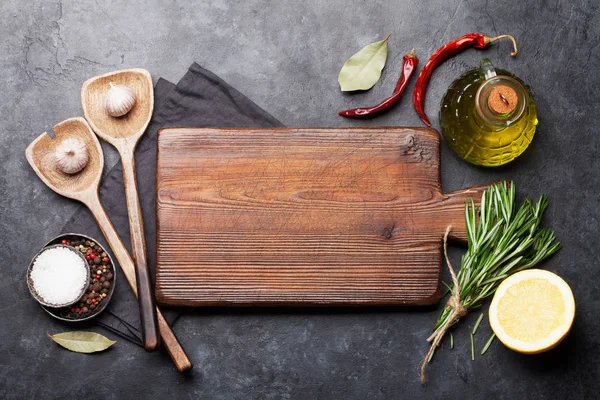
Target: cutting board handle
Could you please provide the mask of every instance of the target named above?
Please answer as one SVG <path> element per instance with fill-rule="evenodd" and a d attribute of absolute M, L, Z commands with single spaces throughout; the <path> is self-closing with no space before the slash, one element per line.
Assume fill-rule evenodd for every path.
<path fill-rule="evenodd" d="M 447 193 L 442 195 L 443 199 L 439 209 L 435 212 L 439 212 L 438 223 L 438 228 L 443 235 L 448 225 L 452 225 L 452 229 L 448 237 L 453 240 L 466 243 L 467 239 L 465 219 L 465 202 L 472 200 L 478 205 L 484 191 L 494 184 L 485 185 L 475 186 Z"/>

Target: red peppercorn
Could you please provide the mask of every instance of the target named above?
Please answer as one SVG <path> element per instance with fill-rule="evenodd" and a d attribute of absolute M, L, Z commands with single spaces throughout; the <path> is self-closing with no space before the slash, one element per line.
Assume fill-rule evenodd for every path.
<path fill-rule="evenodd" d="M 90 254 L 90 258 L 93 259 L 97 257 L 96 253 L 91 252 L 93 253 Z"/>
<path fill-rule="evenodd" d="M 78 313 L 80 315 L 84 312 L 81 310 L 79 310 Z"/>
<path fill-rule="evenodd" d="M 96 302 L 96 299 L 92 299 L 92 303 L 95 304 L 96 304 L 97 300 Z"/>
<path fill-rule="evenodd" d="M 109 258 L 107 257 L 105 257 L 101 260 L 105 263 L 108 263 L 109 262 Z"/>
<path fill-rule="evenodd" d="M 89 255 L 87 255 L 86 258 L 86 260 L 90 261 L 89 260 L 91 259 Z"/>
<path fill-rule="evenodd" d="M 71 313 L 75 313 L 76 309 L 75 311 L 75 308 L 71 308 Z"/>
<path fill-rule="evenodd" d="M 97 274 L 96 277 L 96 279 L 100 279 L 100 275 Z"/>
<path fill-rule="evenodd" d="M 64 245 L 68 244 L 67 243 L 67 240 L 65 239 L 64 239 L 60 242 Z"/>

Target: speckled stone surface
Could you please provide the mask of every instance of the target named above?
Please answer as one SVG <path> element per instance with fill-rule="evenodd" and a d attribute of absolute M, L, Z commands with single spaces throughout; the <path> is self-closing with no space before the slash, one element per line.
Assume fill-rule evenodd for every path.
<path fill-rule="evenodd" d="M 0 3 L 0 197 L 1 266 L 0 271 L 0 398 L 114 399 L 119 398 L 313 399 L 418 398 L 570 399 L 597 398 L 599 385 L 600 308 L 599 175 L 598 94 L 600 90 L 600 13 L 598 1 L 369 1 L 158 1 L 31 1 L 5 0 Z M 427 349 L 426 340 L 440 307 L 393 310 L 222 309 L 200 310 L 181 318 L 174 329 L 196 367 L 188 377 L 178 374 L 165 353 L 149 354 L 122 339 L 105 354 L 83 355 L 67 352 L 52 343 L 45 335 L 70 329 L 49 318 L 30 297 L 23 277 L 28 261 L 47 240 L 57 234 L 78 205 L 49 192 L 25 162 L 24 149 L 35 137 L 63 119 L 81 114 L 79 91 L 82 81 L 94 75 L 126 67 L 145 67 L 155 76 L 176 82 L 194 60 L 217 74 L 288 126 L 348 126 L 362 123 L 340 118 L 335 111 L 376 102 L 389 94 L 399 73 L 401 56 L 414 47 L 422 62 L 444 42 L 471 31 L 514 34 L 521 48 L 517 58 L 509 58 L 510 44 L 502 42 L 485 52 L 470 50 L 448 62 L 433 75 L 426 109 L 436 127 L 439 101 L 446 87 L 463 71 L 474 66 L 484 54 L 499 67 L 510 70 L 532 86 L 541 122 L 533 145 L 516 163 L 497 169 L 479 169 L 459 160 L 444 143 L 442 147 L 442 182 L 445 191 L 502 179 L 515 180 L 521 197 L 547 193 L 551 199 L 546 219 L 565 247 L 544 266 L 564 277 L 574 290 L 578 311 L 573 331 L 557 349 L 539 356 L 518 355 L 495 342 L 486 354 L 470 361 L 469 332 L 479 313 L 472 313 L 454 332 L 455 350 L 445 344 L 428 369 L 430 383 L 422 387 L 418 380 L 418 367 Z M 381 81 L 369 92 L 352 95 L 340 93 L 336 77 L 343 62 L 361 47 L 391 32 L 389 60 Z M 421 125 L 408 97 L 394 110 L 364 125 Z M 480 350 L 491 331 L 486 319 L 475 339 Z M 104 145 L 107 167 L 118 161 L 113 149 Z M 453 249 L 452 258 L 458 263 L 461 249 Z"/>

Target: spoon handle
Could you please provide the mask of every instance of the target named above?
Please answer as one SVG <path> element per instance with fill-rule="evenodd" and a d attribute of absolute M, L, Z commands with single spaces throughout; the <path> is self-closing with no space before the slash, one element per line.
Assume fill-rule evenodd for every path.
<path fill-rule="evenodd" d="M 147 254 L 142 216 L 137 187 L 135 173 L 135 164 L 133 150 L 121 155 L 128 213 L 133 256 L 135 263 L 136 278 L 140 312 L 140 316 L 144 346 L 147 351 L 154 351 L 160 346 L 160 338 L 158 334 L 158 326 L 156 312 L 156 306 L 151 277 L 147 262 Z"/>
<path fill-rule="evenodd" d="M 105 211 L 99 200 L 97 193 L 94 192 L 80 200 L 89 208 L 92 213 L 118 261 L 120 266 L 135 295 L 138 295 L 134 262 L 121 241 Z M 192 369 L 192 364 L 181 345 L 160 311 L 155 308 L 159 321 L 159 327 L 163 342 L 167 350 L 179 371 L 184 372 Z"/>

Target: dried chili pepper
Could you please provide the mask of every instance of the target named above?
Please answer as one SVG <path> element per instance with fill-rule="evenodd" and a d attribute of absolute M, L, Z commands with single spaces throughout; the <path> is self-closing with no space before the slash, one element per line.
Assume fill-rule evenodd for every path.
<path fill-rule="evenodd" d="M 437 50 L 430 58 L 420 73 L 418 77 L 413 96 L 414 107 L 421 119 L 427 126 L 432 126 L 424 110 L 426 91 L 431 75 L 434 69 L 443 62 L 467 48 L 472 47 L 478 49 L 482 49 L 486 48 L 492 43 L 500 39 L 507 38 L 511 40 L 515 49 L 510 56 L 516 56 L 518 51 L 515 39 L 510 35 L 502 35 L 495 37 L 490 37 L 477 33 L 470 33 L 448 43 Z"/>
<path fill-rule="evenodd" d="M 411 76 L 419 61 L 415 54 L 414 48 L 407 54 L 403 56 L 403 70 L 392 95 L 384 100 L 376 106 L 364 108 L 357 108 L 341 111 L 337 114 L 347 117 L 362 117 L 371 116 L 380 112 L 388 109 L 398 102 L 402 96 L 404 91 Z"/>

